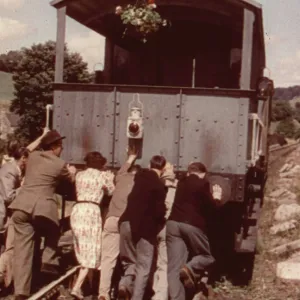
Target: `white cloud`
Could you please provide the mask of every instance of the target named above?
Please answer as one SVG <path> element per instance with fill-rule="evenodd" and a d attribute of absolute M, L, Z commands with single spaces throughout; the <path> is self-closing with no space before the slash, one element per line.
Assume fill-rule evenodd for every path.
<path fill-rule="evenodd" d="M 81 54 L 83 58 L 88 64 L 89 70 L 93 71 L 97 63 L 101 63 L 104 64 L 105 41 L 104 37 L 96 33 L 97 32 L 90 31 L 87 35 L 83 36 L 73 36 L 68 39 L 68 46 L 71 51 L 75 51 Z"/>
<path fill-rule="evenodd" d="M 26 24 L 20 22 L 20 21 L 12 19 L 0 17 L 0 40 L 1 42 L 5 40 L 18 38 L 23 37 L 27 34 L 29 33 L 29 26 Z"/>
<path fill-rule="evenodd" d="M 12 10 L 20 9 L 25 3 L 25 0 L 0 0 L 0 7 L 5 9 Z"/>
<path fill-rule="evenodd" d="M 294 54 L 287 57 L 284 57 L 276 61 L 274 65 L 274 71 L 276 70 L 277 71 L 272 73 L 275 75 L 272 76 L 274 80 L 277 87 L 285 87 L 295 85 L 300 85 L 300 51 L 295 51 L 295 53 Z"/>

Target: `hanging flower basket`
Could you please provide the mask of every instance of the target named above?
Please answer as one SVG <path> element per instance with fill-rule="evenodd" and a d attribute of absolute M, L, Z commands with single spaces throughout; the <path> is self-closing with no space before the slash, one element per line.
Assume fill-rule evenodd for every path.
<path fill-rule="evenodd" d="M 153 0 L 137 0 L 135 5 L 128 4 L 124 9 L 120 6 L 116 7 L 115 13 L 120 16 L 123 23 L 126 27 L 122 36 L 129 35 L 137 37 L 143 41 L 144 43 L 147 42 L 147 36 L 154 33 L 158 31 L 163 27 L 167 27 L 170 23 L 166 20 L 161 17 L 159 13 L 155 10 L 157 6 L 156 5 Z"/>

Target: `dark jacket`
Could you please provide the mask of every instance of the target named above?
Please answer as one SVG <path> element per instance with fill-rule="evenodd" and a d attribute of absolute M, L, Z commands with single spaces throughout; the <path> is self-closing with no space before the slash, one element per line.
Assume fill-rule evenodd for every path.
<path fill-rule="evenodd" d="M 197 227 L 206 232 L 207 228 L 207 223 L 212 216 L 215 209 L 218 205 L 218 202 L 214 200 L 210 191 L 210 185 L 207 179 L 202 179 L 193 174 L 186 177 L 179 181 L 176 192 L 173 206 L 172 211 L 170 215 L 169 220 L 185 223 Z"/>
<path fill-rule="evenodd" d="M 151 242 L 155 240 L 158 233 L 164 225 L 166 208 L 165 204 L 166 190 L 165 186 L 156 173 L 151 170 L 143 170 L 136 174 L 134 181 L 134 185 L 131 192 L 128 197 L 128 203 L 123 215 L 121 217 L 119 223 L 130 221 L 133 240 L 136 242 L 141 238 L 146 239 Z"/>

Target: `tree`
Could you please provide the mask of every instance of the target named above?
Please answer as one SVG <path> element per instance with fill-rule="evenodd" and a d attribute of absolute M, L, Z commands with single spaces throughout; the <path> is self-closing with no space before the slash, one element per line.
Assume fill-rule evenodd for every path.
<path fill-rule="evenodd" d="M 36 44 L 29 48 L 24 48 L 21 50 L 22 58 L 16 68 L 13 76 L 15 92 L 15 98 L 12 102 L 10 109 L 11 111 L 20 115 L 21 117 L 16 131 L 16 135 L 25 137 L 28 141 L 34 139 L 41 133 L 42 129 L 45 125 L 45 105 L 53 103 L 53 98 L 52 83 L 54 82 L 55 64 L 55 42 L 49 41 L 43 44 Z M 86 83 L 91 82 L 91 77 L 87 68 L 87 63 L 83 62 L 81 56 L 77 53 L 70 53 L 65 45 L 65 57 L 63 78 L 66 83 Z"/>
<path fill-rule="evenodd" d="M 6 54 L 1 54 L 0 57 L 0 71 L 11 73 L 13 73 L 16 69 L 16 68 L 22 57 L 22 55 L 20 51 L 10 51 Z"/>
<path fill-rule="evenodd" d="M 277 100 L 279 101 L 274 101 L 272 107 L 272 121 L 280 121 L 291 117 L 294 115 L 294 111 L 288 101 L 281 101 Z"/>
<path fill-rule="evenodd" d="M 295 129 L 296 131 L 295 125 L 292 118 L 287 118 L 287 119 L 280 121 L 276 128 L 276 133 L 281 134 L 286 137 L 289 138 L 293 138 L 295 134 Z"/>

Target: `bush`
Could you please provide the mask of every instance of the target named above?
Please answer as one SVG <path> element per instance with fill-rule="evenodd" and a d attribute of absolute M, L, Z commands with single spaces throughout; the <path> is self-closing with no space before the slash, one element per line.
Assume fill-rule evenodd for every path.
<path fill-rule="evenodd" d="M 295 126 L 292 118 L 288 118 L 283 120 L 281 120 L 276 129 L 276 133 L 280 134 L 288 138 L 293 138 L 295 135 Z"/>

